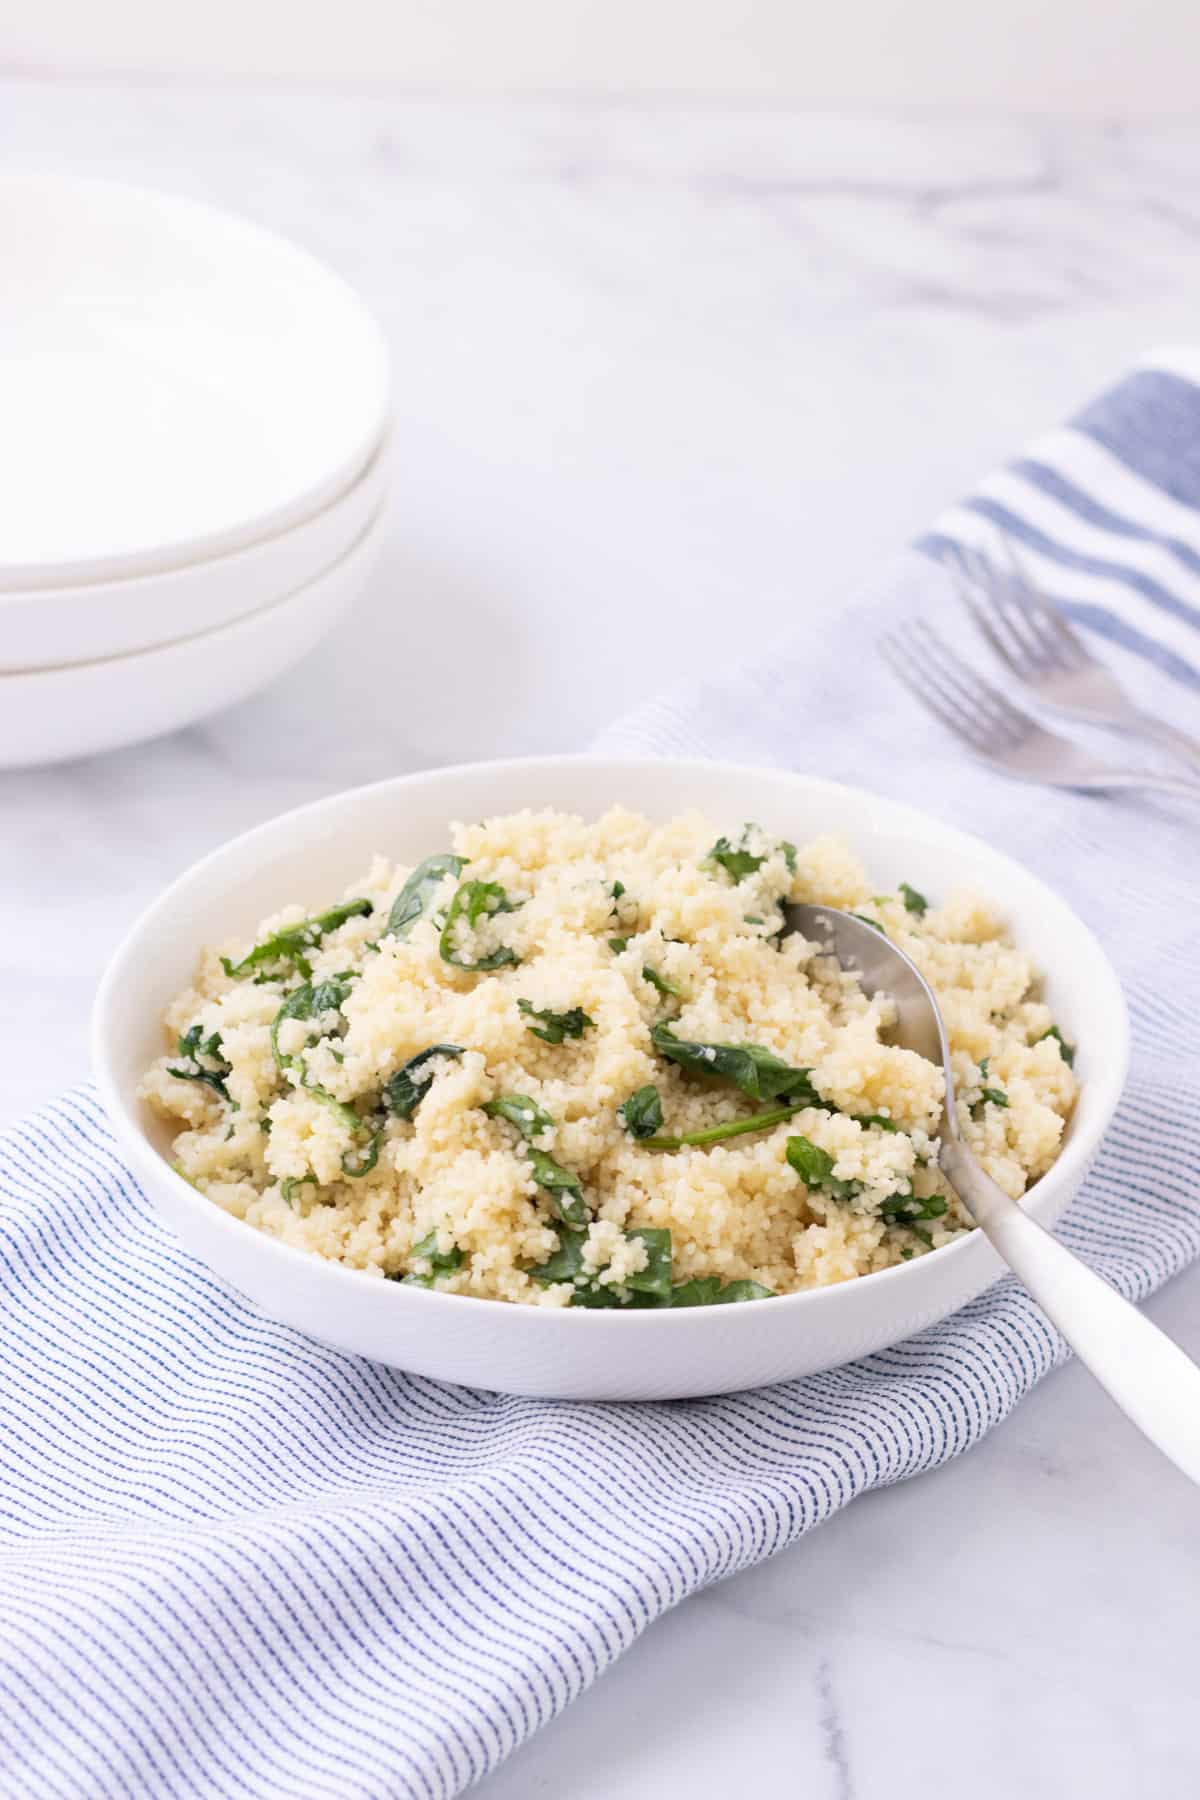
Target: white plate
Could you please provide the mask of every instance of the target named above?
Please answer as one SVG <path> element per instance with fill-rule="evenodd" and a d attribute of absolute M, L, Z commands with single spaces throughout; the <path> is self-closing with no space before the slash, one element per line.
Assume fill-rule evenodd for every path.
<path fill-rule="evenodd" d="M 0 769 L 52 763 L 132 744 L 182 727 L 248 696 L 288 669 L 320 641 L 361 590 L 372 569 L 385 534 L 382 515 L 377 515 L 339 562 L 289 596 L 219 630 L 141 654 L 27 674 L 0 675 Z"/>
<path fill-rule="evenodd" d="M 1049 1226 L 1077 1189 L 1115 1109 L 1127 1070 L 1128 1024 L 1119 984 L 1098 942 L 1062 900 L 1020 865 L 971 836 L 868 792 L 785 772 L 704 763 L 543 758 L 439 770 L 396 779 L 306 806 L 233 841 L 189 870 L 137 921 L 104 975 L 93 1016 L 93 1054 L 100 1087 L 123 1150 L 150 1197 L 193 1252 L 270 1315 L 345 1350 L 426 1375 L 488 1389 L 591 1400 L 683 1397 L 746 1388 L 834 1366 L 883 1348 L 947 1315 L 987 1287 L 1002 1265 L 978 1232 L 893 1269 L 831 1287 L 743 1305 L 658 1312 L 544 1309 L 412 1289 L 327 1261 L 264 1235 L 203 1197 L 169 1167 L 170 1130 L 136 1099 L 138 1080 L 163 1047 L 161 1019 L 165 1007 L 190 981 L 201 944 L 251 935 L 261 918 L 294 900 L 314 909 L 342 893 L 379 852 L 410 864 L 447 845 L 447 822 L 548 805 L 595 817 L 618 800 L 663 820 L 695 805 L 724 826 L 753 816 L 772 833 L 800 842 L 828 830 L 846 838 L 884 889 L 906 880 L 937 896 L 959 883 L 978 887 L 1000 904 L 1016 937 L 1044 972 L 1046 997 L 1068 1038 L 1077 1042 L 1081 1094 L 1059 1160 L 1028 1195 L 1028 1211 Z"/>
<path fill-rule="evenodd" d="M 323 510 L 286 531 L 231 554 L 124 581 L 0 593 L 0 673 L 29 673 L 132 654 L 203 634 L 286 597 L 338 562 L 380 510 L 388 484 L 387 448 L 382 446 L 362 476 Z"/>
<path fill-rule="evenodd" d="M 382 437 L 388 406 L 388 356 L 382 333 L 350 287 L 306 253 L 248 223 L 187 199 L 105 182 L 16 174 L 0 177 L 0 395 L 0 588 L 126 578 L 229 551 L 281 530 L 318 510 L 360 475 Z"/>

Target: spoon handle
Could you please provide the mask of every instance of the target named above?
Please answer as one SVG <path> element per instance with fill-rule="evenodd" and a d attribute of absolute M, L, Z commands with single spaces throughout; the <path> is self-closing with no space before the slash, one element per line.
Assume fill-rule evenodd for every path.
<path fill-rule="evenodd" d="M 982 1230 L 1101 1385 L 1126 1415 L 1179 1468 L 1200 1486 L 1200 1370 L 1181 1349 L 1103 1279 L 1034 1221 L 988 1177 L 961 1143 L 943 1137 L 940 1167 Z"/>

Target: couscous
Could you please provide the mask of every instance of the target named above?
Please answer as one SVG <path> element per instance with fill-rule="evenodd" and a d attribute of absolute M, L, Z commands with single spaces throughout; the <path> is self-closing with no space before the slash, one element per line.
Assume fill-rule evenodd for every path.
<path fill-rule="evenodd" d="M 545 1306 L 676 1306 L 744 1301 L 844 1281 L 929 1253 L 970 1227 L 937 1167 L 942 1071 L 886 1039 L 890 1010 L 796 935 L 781 936 L 781 901 L 807 900 L 858 912 L 907 951 L 937 991 L 952 1046 L 961 1130 L 981 1163 L 1015 1197 L 1053 1164 L 1076 1093 L 1071 1051 L 1039 997 L 1031 963 L 982 897 L 876 891 L 848 847 L 828 837 L 797 848 L 750 825 L 728 836 L 696 812 L 659 824 L 617 807 L 593 824 L 563 813 L 529 811 L 450 829 L 451 848 L 408 870 L 380 858 L 342 900 L 312 917 L 293 905 L 264 921 L 254 941 L 204 952 L 192 987 L 171 1004 L 166 1021 L 170 1050 L 145 1075 L 143 1096 L 176 1125 L 176 1168 L 214 1203 L 273 1237 L 380 1277 L 467 1295 Z"/>

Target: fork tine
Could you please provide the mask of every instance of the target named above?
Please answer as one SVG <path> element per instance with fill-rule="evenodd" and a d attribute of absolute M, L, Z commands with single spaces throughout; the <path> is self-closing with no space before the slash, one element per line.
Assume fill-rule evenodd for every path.
<path fill-rule="evenodd" d="M 901 638 L 898 633 L 887 634 L 880 647 L 898 677 L 923 707 L 932 713 L 948 730 L 984 755 L 995 740 L 994 729 L 980 713 L 972 710 L 952 684 L 944 680 L 940 671 L 920 649 L 920 622 L 910 627 L 910 638 Z M 934 638 L 935 653 L 939 646 Z"/>
<path fill-rule="evenodd" d="M 973 622 L 987 640 L 998 657 L 1011 671 L 1021 677 L 1027 664 L 1022 644 L 1014 637 L 1006 614 L 993 605 L 989 607 L 980 596 L 980 589 L 991 595 L 991 573 L 979 558 L 964 556 L 958 559 L 958 567 L 952 571 L 952 579 L 956 594 L 969 613 Z"/>
<path fill-rule="evenodd" d="M 914 633 L 924 645 L 930 664 L 954 690 L 956 685 L 959 698 L 976 707 L 995 725 L 1007 734 L 1014 729 L 1023 731 L 1027 723 L 1026 717 L 954 652 L 925 621 L 919 621 L 914 628 Z"/>
<path fill-rule="evenodd" d="M 1077 668 L 1091 660 L 1090 654 L 1077 633 L 1065 619 L 1059 606 L 1040 593 L 1030 581 L 1012 540 L 1006 535 L 1000 538 L 1008 567 L 1007 596 L 1013 606 L 1018 609 L 1024 622 L 1035 635 L 1046 658 L 1062 668 Z"/>

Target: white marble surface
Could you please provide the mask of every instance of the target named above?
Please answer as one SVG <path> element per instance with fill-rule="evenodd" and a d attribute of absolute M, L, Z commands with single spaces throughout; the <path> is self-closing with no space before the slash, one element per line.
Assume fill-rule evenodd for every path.
<path fill-rule="evenodd" d="M 1147 343 L 1194 334 L 1200 290 L 1200 128 L 836 116 L 672 103 L 477 102 L 201 87 L 0 80 L 0 152 L 9 163 L 59 166 L 168 185 L 242 209 L 321 252 L 362 288 L 395 345 L 399 425 L 392 547 L 355 624 L 260 699 L 165 742 L 54 770 L 0 777 L 0 976 L 9 1028 L 0 1047 L 0 1114 L 12 1117 L 86 1072 L 86 1013 L 99 968 L 129 915 L 197 855 L 248 824 L 334 788 L 445 760 L 581 746 L 607 718 L 680 674 L 711 665 L 806 609 L 817 619 L 976 475 L 1076 404 Z M 492 1795 L 709 1799 L 746 1783 L 770 1800 L 929 1800 L 929 1796 L 1183 1800 L 1200 1786 L 1193 1716 L 1200 1554 L 1195 1493 L 1141 1444 L 1073 1366 L 1055 1376 L 977 1451 L 939 1473 L 867 1499 L 778 1560 L 696 1598 L 654 1629 L 601 1685 L 491 1780 Z M 1200 1355 L 1200 1271 L 1155 1300 L 1150 1310 Z"/>

